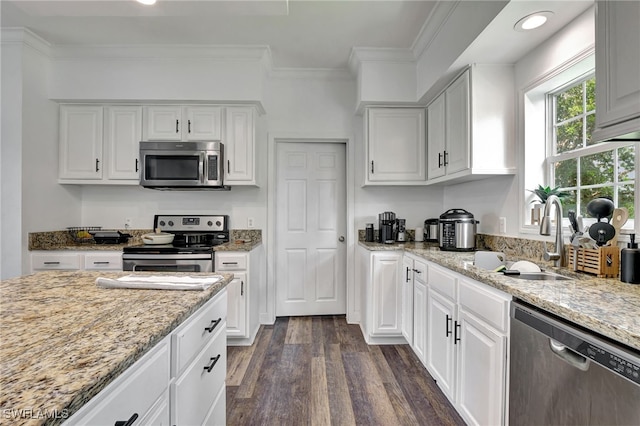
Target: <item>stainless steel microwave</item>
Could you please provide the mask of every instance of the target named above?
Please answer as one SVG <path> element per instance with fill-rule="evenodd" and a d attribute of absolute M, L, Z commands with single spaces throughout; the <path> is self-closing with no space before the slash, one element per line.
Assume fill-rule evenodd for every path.
<path fill-rule="evenodd" d="M 192 190 L 207 189 L 228 190 L 223 181 L 224 175 L 223 165 L 224 147 L 221 142 L 171 142 L 141 141 L 140 146 L 140 156 L 141 166 L 140 183 L 142 187 L 165 190 Z"/>

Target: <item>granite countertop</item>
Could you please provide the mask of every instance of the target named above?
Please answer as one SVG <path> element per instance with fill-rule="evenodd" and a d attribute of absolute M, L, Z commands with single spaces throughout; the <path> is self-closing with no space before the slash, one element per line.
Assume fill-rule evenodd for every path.
<path fill-rule="evenodd" d="M 115 244 L 97 244 L 92 241 L 83 244 L 73 241 L 67 231 L 38 232 L 29 234 L 29 250 L 88 251 L 122 251 L 124 247 L 140 245 L 142 244 L 141 236 L 147 233 L 153 232 L 153 230 L 140 229 L 121 231 L 129 233 L 132 236 L 127 243 Z M 230 242 L 214 247 L 214 251 L 251 251 L 262 243 L 261 230 L 230 230 Z"/>
<path fill-rule="evenodd" d="M 132 272 L 48 271 L 0 282 L 0 366 L 0 407 L 3 417 L 21 421 L 25 425 L 58 424 L 76 411 L 210 299 L 225 287 L 233 279 L 233 274 L 223 274 L 223 280 L 204 291 L 187 291 L 108 289 L 99 288 L 94 284 L 97 277 L 117 278 Z M 36 417 L 43 414 L 58 413 L 58 418 Z"/>
<path fill-rule="evenodd" d="M 598 278 L 593 275 L 573 271 L 567 268 L 559 268 L 542 266 L 543 269 L 573 278 L 569 280 L 522 280 L 473 266 L 474 252 L 452 252 L 439 250 L 437 243 L 420 243 L 388 244 L 359 242 L 361 246 L 373 251 L 384 250 L 402 250 L 438 264 L 449 269 L 503 291 L 515 297 L 635 349 L 640 351 L 640 286 L 622 282 L 616 278 Z"/>

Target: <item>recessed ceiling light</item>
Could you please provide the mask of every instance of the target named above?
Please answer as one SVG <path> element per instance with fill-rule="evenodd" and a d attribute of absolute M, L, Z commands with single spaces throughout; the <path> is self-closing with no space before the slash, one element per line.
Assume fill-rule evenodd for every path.
<path fill-rule="evenodd" d="M 144 5 L 152 5 L 156 3 L 156 0 L 135 0 Z"/>
<path fill-rule="evenodd" d="M 554 14 L 550 11 L 541 11 L 526 16 L 521 19 L 513 26 L 516 31 L 526 31 L 534 29 L 539 27 L 546 23 L 549 18 Z"/>

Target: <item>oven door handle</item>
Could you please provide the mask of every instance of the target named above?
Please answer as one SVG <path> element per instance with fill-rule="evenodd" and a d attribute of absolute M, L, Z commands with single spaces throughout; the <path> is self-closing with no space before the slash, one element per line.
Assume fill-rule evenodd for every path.
<path fill-rule="evenodd" d="M 209 260 L 213 259 L 212 254 L 189 254 L 185 253 L 179 254 L 159 254 L 123 254 L 123 260 L 195 260 Z"/>
<path fill-rule="evenodd" d="M 199 172 L 200 180 L 201 184 L 204 184 L 207 176 L 206 163 L 206 157 L 205 152 L 201 152 L 200 155 L 199 168 Z"/>
<path fill-rule="evenodd" d="M 143 268 L 143 269 L 140 270 L 143 272 L 150 272 L 154 270 L 144 269 L 144 268 L 151 267 L 156 268 L 160 267 L 164 268 L 175 269 L 179 268 L 181 266 L 185 266 L 178 264 L 173 263 L 169 264 L 134 264 L 132 267 L 132 271 L 138 271 L 138 268 Z M 180 272 L 182 271 L 178 271 L 176 272 Z"/>

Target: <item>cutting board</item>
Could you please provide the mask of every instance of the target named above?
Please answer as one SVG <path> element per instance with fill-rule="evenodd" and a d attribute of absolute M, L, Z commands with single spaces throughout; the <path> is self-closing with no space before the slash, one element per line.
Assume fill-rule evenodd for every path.
<path fill-rule="evenodd" d="M 488 270 L 494 270 L 500 266 L 505 265 L 506 259 L 505 254 L 501 252 L 487 251 L 476 251 L 475 254 L 474 265 L 477 267 Z"/>

